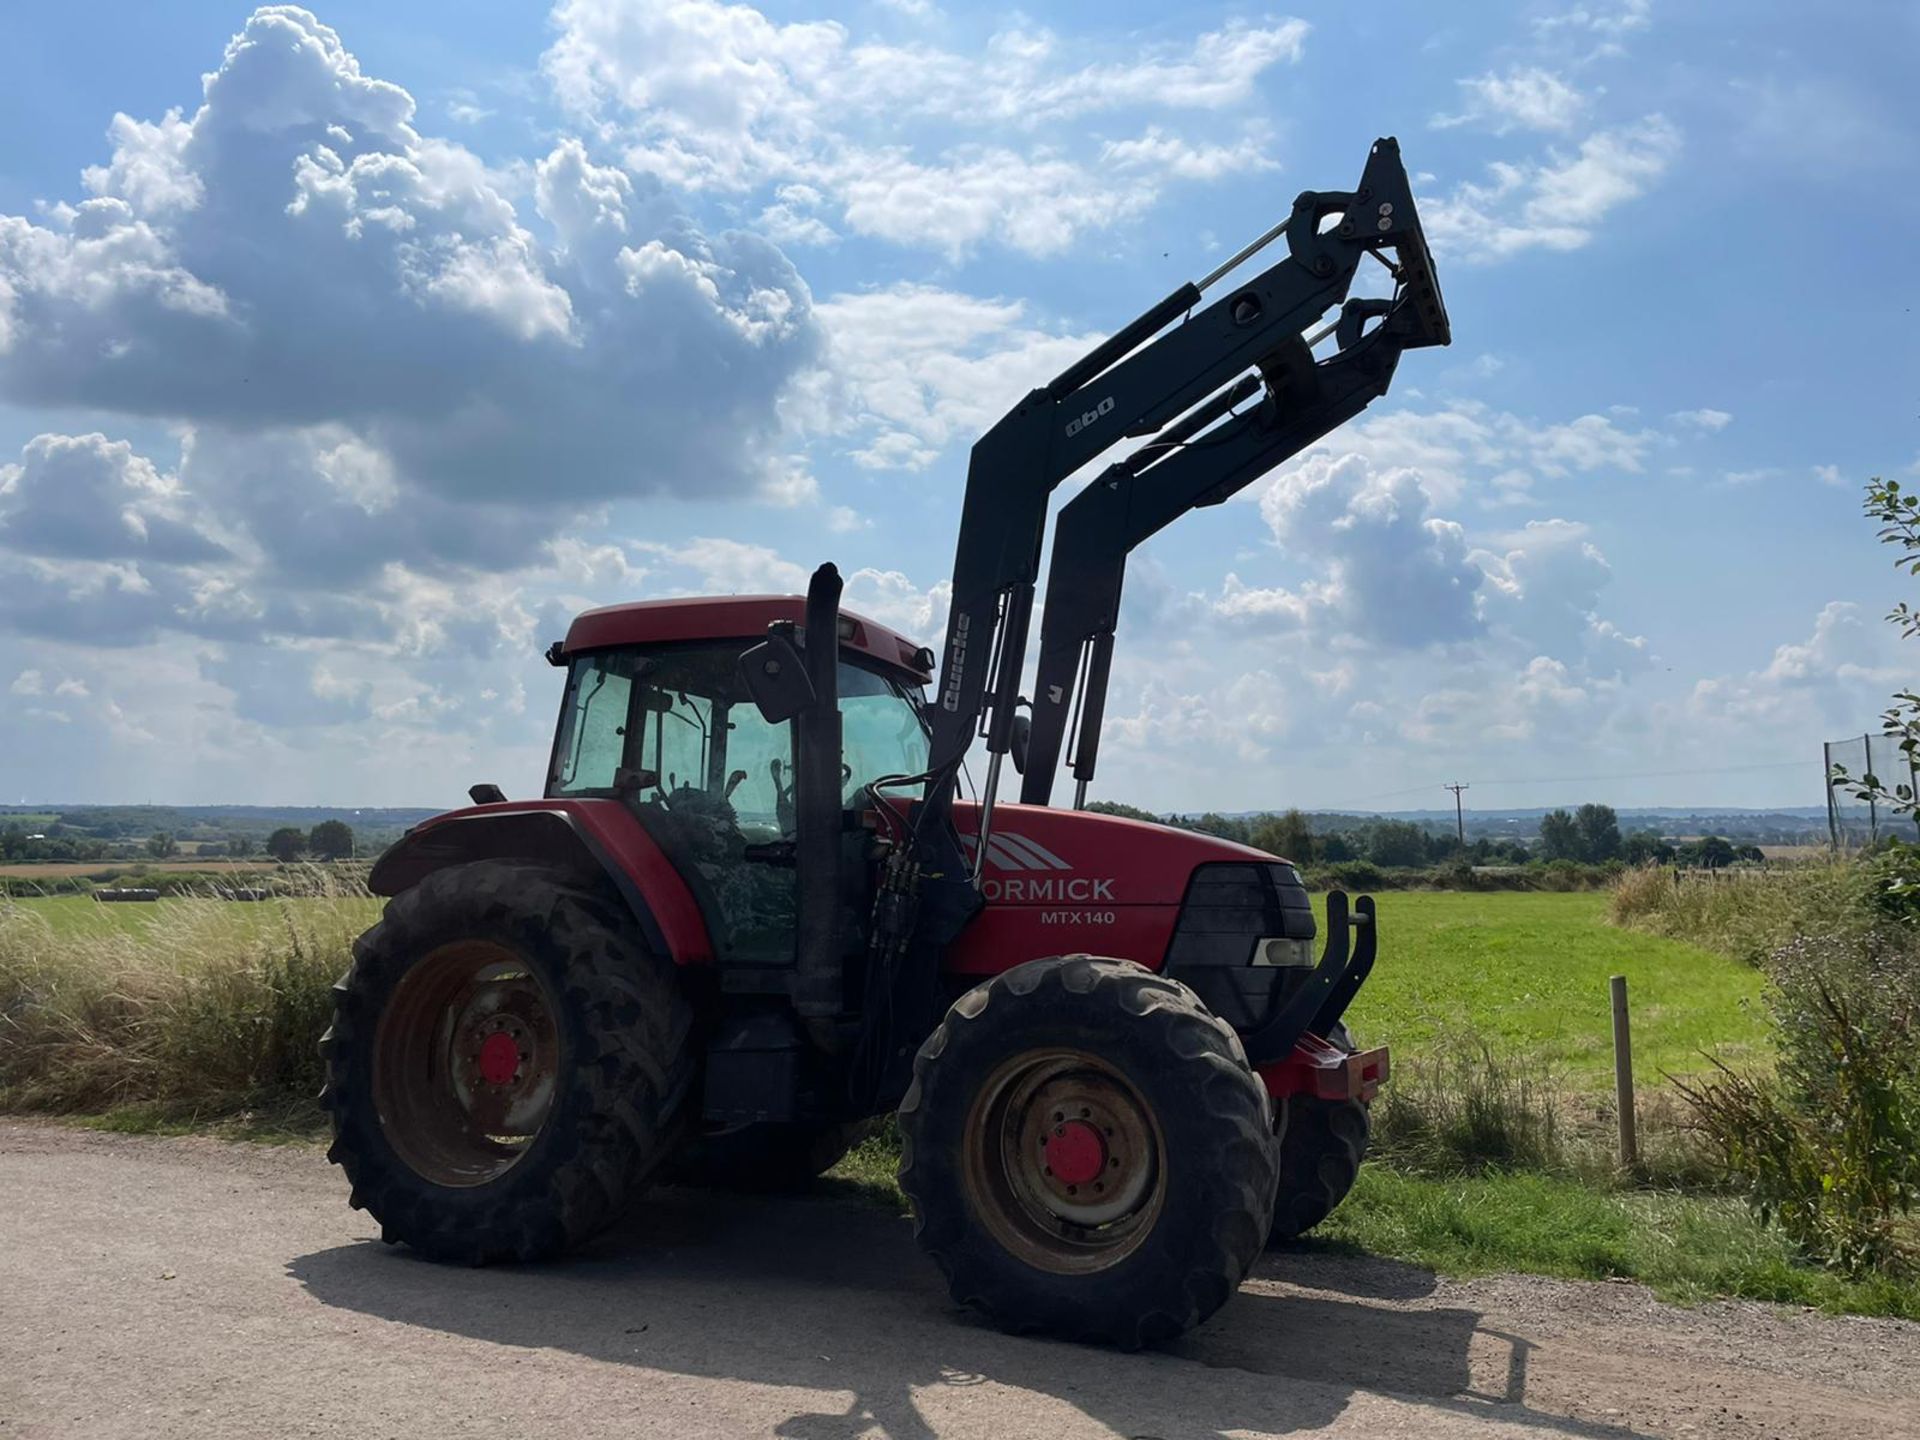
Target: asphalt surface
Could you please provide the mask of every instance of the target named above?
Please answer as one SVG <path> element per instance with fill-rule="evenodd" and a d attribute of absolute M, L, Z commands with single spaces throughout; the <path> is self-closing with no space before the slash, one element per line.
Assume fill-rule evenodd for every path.
<path fill-rule="evenodd" d="M 666 1189 L 646 1202 L 623 1229 L 572 1260 L 534 1268 L 449 1269 L 379 1243 L 317 1151 L 94 1135 L 45 1125 L 0 1123 L 0 1436 L 535 1436 L 798 1436 L 798 1440 L 1257 1436 L 1484 1437 L 1507 1436 L 1920 1436 L 1920 1326 L 1729 1303 L 1678 1311 L 1637 1288 L 1506 1277 L 1455 1285 L 1388 1261 L 1307 1255 L 1272 1256 L 1219 1316 L 1166 1351 L 1130 1355 L 1001 1335 L 954 1308 L 899 1217 L 849 1199 L 756 1200 Z"/>

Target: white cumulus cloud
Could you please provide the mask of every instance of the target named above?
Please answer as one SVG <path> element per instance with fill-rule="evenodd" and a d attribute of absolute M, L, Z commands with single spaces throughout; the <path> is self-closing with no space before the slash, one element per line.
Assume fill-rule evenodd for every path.
<path fill-rule="evenodd" d="M 1017 24 L 996 32 L 977 53 L 861 37 L 839 20 L 777 20 L 750 5 L 701 0 L 629 4 L 614 0 L 562 0 L 553 17 L 560 34 L 542 62 L 562 104 L 587 124 L 620 140 L 628 167 L 689 189 L 774 192 L 761 217 L 769 233 L 789 243 L 828 244 L 843 230 L 960 257 L 992 241 L 1037 255 L 1060 253 L 1087 231 L 1109 228 L 1142 213 L 1172 180 L 1205 181 L 1272 167 L 1258 126 L 1233 143 L 1191 141 L 1155 122 L 1134 138 L 1095 134 L 1084 124 L 1101 115 L 1227 111 L 1252 105 L 1264 74 L 1301 58 L 1309 26 L 1298 18 L 1230 23 L 1181 43 L 1129 46 Z"/>
<path fill-rule="evenodd" d="M 1551 149 L 1543 159 L 1492 163 L 1485 181 L 1461 183 L 1446 195 L 1421 199 L 1421 212 L 1431 241 L 1440 257 L 1479 262 L 1501 260 L 1532 249 L 1567 251 L 1586 246 L 1612 211 L 1649 190 L 1665 173 L 1681 149 L 1680 131 L 1662 116 L 1652 115 L 1634 124 L 1590 133 L 1573 151 Z"/>

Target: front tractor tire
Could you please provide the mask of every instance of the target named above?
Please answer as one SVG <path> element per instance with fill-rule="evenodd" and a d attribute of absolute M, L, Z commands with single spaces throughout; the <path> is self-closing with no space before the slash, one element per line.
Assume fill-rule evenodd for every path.
<path fill-rule="evenodd" d="M 1021 964 L 962 996 L 917 1054 L 912 1085 L 899 1110 L 903 1147 L 899 1181 L 913 1208 L 919 1242 L 944 1273 L 954 1298 L 1008 1329 L 1133 1348 L 1164 1341 L 1203 1321 L 1232 1295 L 1263 1248 L 1272 1212 L 1277 1166 L 1267 1097 L 1230 1026 L 1210 1013 L 1189 988 L 1129 962 L 1077 956 Z"/>
<path fill-rule="evenodd" d="M 1347 1196 L 1355 1183 L 1370 1141 L 1370 1108 L 1365 1101 L 1328 1099 L 1296 1093 L 1283 1099 L 1274 1110 L 1281 1168 L 1269 1244 L 1280 1245 L 1295 1241 L 1322 1223 Z M 1336 1021 L 1325 1038 L 1349 1056 L 1359 1048 L 1345 1024 Z"/>
<path fill-rule="evenodd" d="M 608 1226 L 669 1154 L 691 1077 L 691 1012 L 670 963 L 646 950 L 615 899 L 537 866 L 485 860 L 438 870 L 390 902 L 381 921 L 356 942 L 353 967 L 335 988 L 335 1019 L 323 1043 L 333 1140 L 328 1157 L 347 1172 L 353 1205 L 371 1212 L 387 1242 L 403 1242 L 432 1258 L 472 1263 L 546 1258 L 577 1246 Z"/>
<path fill-rule="evenodd" d="M 1277 1245 L 1294 1241 L 1321 1224 L 1344 1199 L 1355 1183 L 1370 1140 L 1370 1113 L 1366 1104 L 1357 1100 L 1328 1100 L 1297 1093 L 1282 1100 L 1277 1121 L 1280 1155 L 1280 1178 L 1269 1241 Z"/>

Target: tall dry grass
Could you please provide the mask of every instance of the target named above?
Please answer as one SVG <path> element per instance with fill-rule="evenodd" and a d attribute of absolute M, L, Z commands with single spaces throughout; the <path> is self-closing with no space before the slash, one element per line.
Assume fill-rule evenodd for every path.
<path fill-rule="evenodd" d="M 0 899 L 0 1108 L 94 1113 L 133 1103 L 185 1118 L 208 1118 L 256 1108 L 296 1109 L 311 1102 L 322 1081 L 316 1045 L 329 1019 L 332 984 L 349 965 L 352 940 L 374 920 L 378 905 L 362 891 L 317 873 L 308 896 L 241 905 L 213 899 L 175 899 L 157 905 L 135 925 L 55 923 L 46 912 Z"/>
<path fill-rule="evenodd" d="M 1484 1170 L 1564 1170 L 1571 1162 L 1554 1077 L 1519 1057 L 1500 1054 L 1484 1041 L 1467 1035 L 1434 1046 L 1419 1058 L 1395 1067 L 1394 1078 L 1374 1102 L 1372 1146 L 1377 1155 L 1400 1168 L 1426 1174 L 1472 1173 Z"/>
<path fill-rule="evenodd" d="M 1604 1191 L 1626 1186 L 1694 1190 L 1723 1190 L 1728 1183 L 1693 1115 L 1678 1095 L 1664 1088 L 1649 1089 L 1638 1098 L 1639 1159 L 1631 1171 L 1621 1168 L 1617 1150 L 1617 1113 L 1613 1100 L 1567 1088 L 1551 1068 L 1523 1054 L 1502 1051 L 1471 1033 L 1450 1036 L 1399 1065 L 1373 1105 L 1373 1152 L 1378 1160 L 1405 1173 L 1439 1177 L 1488 1173 L 1539 1173 L 1580 1180 Z"/>
<path fill-rule="evenodd" d="M 1614 886 L 1610 913 L 1615 924 L 1697 944 L 1762 968 L 1775 953 L 1805 934 L 1822 933 L 1847 941 L 1864 941 L 1880 920 L 1868 897 L 1869 875 L 1857 861 L 1821 860 L 1795 866 L 1752 872 L 1728 872 L 1719 878 L 1681 877 L 1671 867 L 1649 866 L 1627 871 Z"/>

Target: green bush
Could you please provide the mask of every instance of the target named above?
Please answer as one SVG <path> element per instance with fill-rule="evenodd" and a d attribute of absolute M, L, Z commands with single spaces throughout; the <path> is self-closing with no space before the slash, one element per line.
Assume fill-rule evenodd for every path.
<path fill-rule="evenodd" d="M 1881 849 L 1860 862 L 1861 877 L 1869 900 L 1879 916 L 1898 925 L 1911 928 L 1920 927 L 1920 846 L 1898 841 L 1889 841 Z"/>
<path fill-rule="evenodd" d="M 1346 861 L 1317 867 L 1311 872 L 1319 887 L 1341 889 L 1354 892 L 1401 887 L 1390 881 L 1387 872 L 1369 861 Z"/>
<path fill-rule="evenodd" d="M 121 872 L 114 870 L 104 870 L 83 875 L 50 875 L 46 876 L 20 875 L 0 876 L 0 899 L 11 897 L 28 898 L 87 893 L 117 877 Z"/>
<path fill-rule="evenodd" d="M 1920 1253 L 1908 1222 L 1920 1200 L 1920 953 L 1912 944 L 1814 935 L 1785 946 L 1772 960 L 1769 1004 L 1781 1050 L 1775 1075 L 1742 1075 L 1722 1066 L 1712 1078 L 1683 1090 L 1749 1201 L 1811 1257 L 1852 1276 L 1920 1274 Z"/>
<path fill-rule="evenodd" d="M 1354 892 L 1408 890 L 1493 891 L 1566 891 L 1603 889 L 1612 885 L 1625 869 L 1617 862 L 1591 865 L 1568 861 L 1476 867 L 1461 858 L 1431 867 L 1383 867 L 1364 860 L 1329 861 L 1300 867 L 1303 881 L 1313 891 L 1338 888 Z"/>

